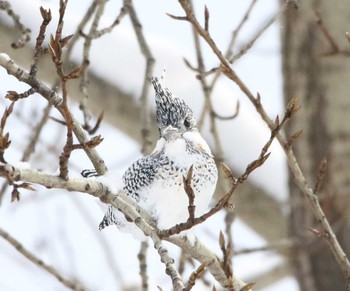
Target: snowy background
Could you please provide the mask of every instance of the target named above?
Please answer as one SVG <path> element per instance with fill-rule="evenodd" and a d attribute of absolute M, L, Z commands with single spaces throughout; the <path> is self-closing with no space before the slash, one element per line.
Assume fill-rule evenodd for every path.
<path fill-rule="evenodd" d="M 138 286 L 140 281 L 137 255 L 140 243 L 127 234 L 120 233 L 114 228 L 109 228 L 102 232 L 98 232 L 98 225 L 103 215 L 95 199 L 86 195 L 46 189 L 36 185 L 36 192 L 22 191 L 21 202 L 9 203 L 10 195 L 6 193 L 0 208 L 0 226 L 21 242 L 25 247 L 56 268 L 65 276 L 76 279 L 93 290 L 124 290 L 129 286 Z M 146 38 L 156 59 L 155 73 L 159 76 L 165 66 L 167 70 L 167 85 L 174 93 L 185 100 L 198 116 L 203 102 L 200 86 L 194 75 L 181 60 L 185 57 L 194 63 L 195 57 L 191 27 L 187 23 L 175 21 L 166 16 L 166 12 L 176 15 L 183 15 L 180 5 L 175 1 L 145 1 L 135 0 L 134 4 L 143 27 Z M 213 95 L 216 111 L 222 115 L 231 115 L 238 99 L 241 105 L 239 117 L 235 120 L 219 122 L 219 129 L 227 159 L 241 172 L 259 153 L 262 146 L 269 137 L 269 132 L 256 113 L 253 107 L 233 83 L 223 78 L 218 83 Z M 140 52 L 130 21 L 127 15 L 120 25 L 111 33 L 92 44 L 90 69 L 104 78 L 136 96 L 140 95 L 144 72 L 144 59 Z M 266 110 L 272 118 L 283 112 L 279 33 L 280 25 L 278 21 L 262 36 L 248 54 L 234 65 L 235 70 L 253 92 L 259 92 Z M 0 290 L 16 291 L 25 290 L 67 290 L 56 279 L 27 260 L 5 241 L 0 238 Z M 195 10 L 199 16 L 206 4 L 210 11 L 210 30 L 218 46 L 225 49 L 234 30 L 251 1 L 230 1 L 223 3 L 214 0 L 200 1 L 195 0 Z M 141 155 L 139 146 L 124 134 L 104 121 L 99 132 L 106 140 L 97 148 L 112 173 L 121 173 Z M 32 96 L 35 101 L 16 104 L 17 118 L 10 118 L 6 130 L 11 132 L 12 145 L 6 156 L 7 162 L 14 163 L 21 161 L 21 152 L 30 137 L 28 127 L 33 126 L 40 117 L 46 104 L 45 100 L 39 96 Z M 271 156 L 264 167 L 255 172 L 251 179 L 281 201 L 287 200 L 287 172 L 282 150 L 274 143 Z M 36 148 L 36 153 L 30 161 L 31 167 L 53 174 L 57 170 L 58 156 L 64 144 L 65 130 L 54 122 L 49 121 Z M 282 258 L 270 251 L 234 257 L 234 269 L 237 276 L 244 280 L 252 278 L 268 269 L 278 265 Z M 54 32 L 58 14 L 58 1 L 29 1 L 11 0 L 15 12 L 22 16 L 22 22 L 29 26 L 36 36 L 41 17 L 32 17 L 39 13 L 39 7 L 50 8 L 53 13 L 53 21 L 46 34 Z M 276 12 L 278 1 L 266 0 L 258 2 L 248 22 L 238 37 L 238 44 L 244 45 L 262 25 Z M 157 290 L 157 286 L 170 290 L 170 279 L 164 273 L 164 269 L 155 250 L 150 246 L 148 261 L 150 290 Z M 235 249 L 263 246 L 266 242 L 237 218 L 234 226 Z M 198 234 L 216 253 L 220 253 L 217 237 L 220 230 L 224 228 L 222 213 L 207 221 Z M 65 19 L 64 35 L 73 33 L 91 1 L 72 1 L 68 3 Z M 29 88 L 19 83 L 0 68 L 0 100 L 1 112 L 8 103 L 3 97 L 7 90 L 23 91 Z M 82 169 L 92 167 L 83 152 L 74 152 L 71 161 L 72 175 L 77 176 Z M 106 26 L 113 22 L 121 7 L 120 1 L 109 1 L 100 26 Z M 298 290 L 295 280 L 290 277 L 268 287 L 263 291 L 286 290 Z M 211 51 L 204 44 L 203 49 L 207 68 L 217 67 L 218 63 Z M 82 41 L 74 48 L 73 59 L 80 62 Z M 179 249 L 168 244 L 172 257 L 178 258 Z M 77 104 L 72 104 L 71 108 L 80 116 Z M 204 133 L 207 140 L 213 144 L 207 129 Z M 193 290 L 205 290 L 203 286 L 197 284 Z M 270 180 L 277 172 L 280 178 L 274 181 Z M 187 268 L 187 277 L 193 268 Z M 53 153 L 47 152 L 48 144 Z"/>

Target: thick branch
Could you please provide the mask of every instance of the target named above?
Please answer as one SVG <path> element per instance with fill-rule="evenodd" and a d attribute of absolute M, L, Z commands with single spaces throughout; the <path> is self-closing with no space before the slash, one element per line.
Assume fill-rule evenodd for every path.
<path fill-rule="evenodd" d="M 161 260 L 166 265 L 166 272 L 171 278 L 173 282 L 173 286 L 175 290 L 182 290 L 184 287 L 181 277 L 176 270 L 173 259 L 168 255 L 168 251 L 163 245 L 162 241 L 157 234 L 156 230 L 143 218 L 133 205 L 134 203 L 129 200 L 122 191 L 118 192 L 117 195 L 113 195 L 108 187 L 94 179 L 72 178 L 68 180 L 64 180 L 59 177 L 50 175 L 31 169 L 18 169 L 8 164 L 0 163 L 0 176 L 7 178 L 10 182 L 21 181 L 26 181 L 35 184 L 39 184 L 48 188 L 56 188 L 65 189 L 69 191 L 75 191 L 89 194 L 98 198 L 102 201 L 110 204 L 121 211 L 139 227 L 143 231 L 145 235 L 151 238 L 160 256 Z M 147 216 L 144 212 L 142 216 Z"/>
<path fill-rule="evenodd" d="M 178 273 L 175 268 L 173 259 L 169 257 L 168 253 L 157 233 L 156 229 L 152 226 L 154 224 L 148 214 L 138 207 L 135 202 L 125 195 L 123 191 L 119 191 L 115 196 L 107 186 L 93 178 L 71 178 L 67 181 L 55 176 L 50 175 L 31 169 L 19 169 L 4 163 L 0 163 L 0 176 L 7 178 L 10 182 L 23 181 L 41 185 L 48 188 L 52 188 L 65 189 L 69 191 L 74 191 L 89 194 L 98 198 L 103 202 L 110 204 L 125 214 L 129 218 L 143 231 L 145 235 L 151 237 L 156 248 L 172 279 L 174 287 L 183 288 L 181 277 Z M 182 248 L 201 263 L 205 262 L 209 262 L 208 267 L 211 273 L 218 282 L 223 286 L 227 286 L 227 279 L 221 267 L 221 260 L 197 239 L 193 245 L 186 237 L 173 237 L 165 239 L 171 242 Z M 238 291 L 245 286 L 245 283 L 237 278 L 235 280 L 239 286 Z"/>

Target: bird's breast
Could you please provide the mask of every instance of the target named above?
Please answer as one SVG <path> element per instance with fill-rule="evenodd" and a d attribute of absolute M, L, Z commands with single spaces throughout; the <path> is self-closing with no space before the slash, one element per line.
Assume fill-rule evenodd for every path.
<path fill-rule="evenodd" d="M 193 172 L 191 182 L 191 186 L 195 195 L 196 216 L 202 215 L 206 210 L 215 189 L 217 180 L 217 171 L 215 163 L 212 156 L 206 143 L 202 147 L 199 139 L 193 140 L 178 138 L 168 141 L 159 141 L 154 153 L 161 164 L 158 164 L 153 181 L 149 186 L 143 188 L 141 195 L 145 200 L 141 199 L 141 206 L 147 209 L 157 221 L 159 228 L 164 229 L 173 226 L 177 223 L 184 222 L 188 217 L 188 196 L 184 188 L 183 177 L 186 177 L 190 167 L 193 166 Z"/>

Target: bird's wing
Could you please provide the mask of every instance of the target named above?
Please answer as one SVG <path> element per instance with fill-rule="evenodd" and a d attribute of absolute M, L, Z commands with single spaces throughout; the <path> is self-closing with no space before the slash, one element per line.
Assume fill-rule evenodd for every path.
<path fill-rule="evenodd" d="M 133 163 L 123 175 L 124 188 L 131 197 L 137 201 L 139 201 L 141 197 L 140 198 L 140 193 L 143 188 L 149 186 L 153 182 L 159 168 L 168 163 L 167 158 L 163 157 L 159 152 L 158 154 L 147 156 L 140 159 Z"/>

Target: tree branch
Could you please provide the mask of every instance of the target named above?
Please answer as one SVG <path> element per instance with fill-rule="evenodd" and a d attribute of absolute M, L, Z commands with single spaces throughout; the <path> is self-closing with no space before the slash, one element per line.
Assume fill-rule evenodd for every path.
<path fill-rule="evenodd" d="M 301 190 L 309 205 L 311 210 L 319 223 L 320 223 L 325 232 L 329 234 L 326 238 L 331 250 L 348 282 L 350 282 L 350 263 L 348 258 L 338 241 L 320 205 L 318 197 L 314 194 L 312 189 L 308 184 L 296 158 L 291 148 L 283 147 L 287 142 L 285 137 L 281 133 L 277 133 L 277 138 L 285 152 L 289 166 L 294 176 L 295 181 Z M 201 37 L 205 40 L 219 60 L 221 64 L 221 69 L 226 76 L 239 86 L 241 90 L 253 104 L 261 117 L 269 127 L 270 129 L 274 129 L 274 122 L 270 120 L 260 101 L 260 97 L 256 98 L 255 97 L 244 83 L 230 66 L 228 60 L 223 55 L 207 31 L 199 24 L 192 11 L 188 0 L 179 0 L 179 2 L 187 16 L 187 20 L 191 23 Z M 289 0 L 285 2 L 290 2 Z"/>
<path fill-rule="evenodd" d="M 182 280 L 175 268 L 174 261 L 168 254 L 167 250 L 163 245 L 162 241 L 157 234 L 154 223 L 147 213 L 142 209 L 122 191 L 115 193 L 111 193 L 109 187 L 93 178 L 71 178 L 67 181 L 55 176 L 46 174 L 42 172 L 32 169 L 22 169 L 16 168 L 10 164 L 0 163 L 0 176 L 5 178 L 12 183 L 20 181 L 41 185 L 47 188 L 65 189 L 69 191 L 74 191 L 89 194 L 100 199 L 103 203 L 108 203 L 123 213 L 129 218 L 143 231 L 145 235 L 151 238 L 160 256 L 162 261 L 166 266 L 166 270 L 172 279 L 174 288 L 184 288 Z M 188 240 L 187 237 L 174 236 L 169 238 L 164 239 L 175 244 L 184 250 L 201 263 L 208 262 L 207 266 L 215 279 L 223 286 L 227 286 L 227 279 L 221 267 L 221 260 L 203 244 L 197 238 L 194 243 Z M 242 281 L 234 276 L 234 280 L 238 290 L 242 289 L 246 284 Z"/>
<path fill-rule="evenodd" d="M 56 92 L 52 90 L 36 78 L 34 78 L 27 72 L 21 68 L 6 54 L 0 52 L 0 66 L 6 69 L 8 74 L 13 76 L 20 81 L 25 83 L 36 89 L 39 94 L 41 95 L 51 104 L 64 116 L 64 112 L 61 106 L 63 101 Z M 101 175 L 105 173 L 107 169 L 103 160 L 99 155 L 95 148 L 85 148 L 84 150 L 94 166 L 98 173 Z M 89 141 L 84 131 L 77 120 L 72 115 L 73 131 L 80 143 L 85 143 Z"/>
<path fill-rule="evenodd" d="M 83 286 L 81 283 L 75 282 L 66 278 L 59 273 L 55 268 L 47 264 L 42 260 L 38 258 L 32 253 L 29 251 L 19 242 L 8 233 L 4 230 L 0 228 L 0 236 L 11 244 L 16 250 L 33 263 L 39 267 L 43 269 L 58 279 L 58 281 L 62 283 L 63 285 L 72 290 L 79 291 L 88 291 L 89 289 Z"/>

